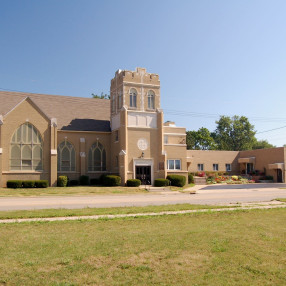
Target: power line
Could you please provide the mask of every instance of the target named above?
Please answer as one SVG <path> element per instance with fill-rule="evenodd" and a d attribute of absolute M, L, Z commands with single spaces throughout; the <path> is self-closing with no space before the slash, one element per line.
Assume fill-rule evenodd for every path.
<path fill-rule="evenodd" d="M 165 113 L 167 114 L 181 116 L 197 117 L 212 118 L 216 118 L 222 116 L 228 116 L 232 117 L 235 115 L 225 115 L 219 114 L 203 113 L 188 111 L 182 111 L 176 110 L 164 109 Z M 278 122 L 286 122 L 286 118 L 278 118 L 260 117 L 253 117 L 245 116 L 247 117 L 253 121 L 262 121 L 271 122 L 269 121 Z"/>
<path fill-rule="evenodd" d="M 200 117 L 209 118 L 216 118 L 224 115 L 219 114 L 203 113 L 198 112 L 186 111 L 175 110 L 165 109 L 165 113 L 168 114 L 180 116 Z M 273 122 L 282 121 L 286 121 L 286 118 L 275 118 L 257 117 L 247 117 L 254 121 L 268 121 L 266 122 L 275 121 Z M 282 127 L 275 128 L 259 132 L 256 132 L 256 134 L 260 134 L 269 132 L 281 129 L 286 128 L 286 126 L 282 126 Z M 19 92 L 24 92 L 22 91 L 14 90 L 2 88 L 0 88 L 0 90 L 6 91 Z M 232 117 L 235 115 L 229 115 L 228 116 Z"/>
<path fill-rule="evenodd" d="M 282 127 L 272 129 L 259 132 L 255 133 L 258 134 L 264 133 L 268 132 L 281 129 L 286 128 L 286 126 L 282 126 Z"/>

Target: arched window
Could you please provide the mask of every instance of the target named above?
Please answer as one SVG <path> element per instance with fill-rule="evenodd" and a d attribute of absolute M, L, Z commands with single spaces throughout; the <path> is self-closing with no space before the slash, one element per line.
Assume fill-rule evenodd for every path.
<path fill-rule="evenodd" d="M 69 142 L 65 140 L 65 141 L 60 144 L 57 149 L 58 157 L 58 171 L 75 171 L 76 162 L 75 155 L 75 150 L 73 145 Z"/>
<path fill-rule="evenodd" d="M 102 144 L 97 141 L 97 142 L 92 145 L 89 151 L 88 158 L 88 171 L 105 171 L 106 169 L 106 152 Z"/>
<path fill-rule="evenodd" d="M 132 88 L 130 90 L 130 107 L 137 107 L 137 93 L 136 89 Z"/>
<path fill-rule="evenodd" d="M 155 96 L 154 92 L 150 90 L 148 93 L 148 109 L 155 109 Z"/>
<path fill-rule="evenodd" d="M 43 145 L 41 136 L 39 132 L 33 125 L 29 123 L 25 123 L 20 126 L 14 133 L 11 141 L 10 148 L 10 170 L 34 170 L 38 171 L 43 170 Z"/>

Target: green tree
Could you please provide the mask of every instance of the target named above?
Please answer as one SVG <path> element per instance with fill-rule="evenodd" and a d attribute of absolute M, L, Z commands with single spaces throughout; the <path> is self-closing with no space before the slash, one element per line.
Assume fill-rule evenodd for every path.
<path fill-rule="evenodd" d="M 221 116 L 219 120 L 216 122 L 217 126 L 215 131 L 212 135 L 217 145 L 217 150 L 232 150 L 236 151 L 245 150 L 251 150 L 254 143 L 256 139 L 255 136 L 254 126 L 250 124 L 247 117 L 243 116 L 239 117 L 238 115 L 231 117 L 225 116 Z"/>
<path fill-rule="evenodd" d="M 216 149 L 215 146 L 215 142 L 210 132 L 207 128 L 202 127 L 197 131 L 187 131 L 186 141 L 187 143 L 187 149 L 194 150 L 211 150 Z"/>
<path fill-rule="evenodd" d="M 255 139 L 255 141 L 252 147 L 252 149 L 260 149 L 271 148 L 275 148 L 276 146 L 271 144 L 266 140 L 259 140 Z"/>
<path fill-rule="evenodd" d="M 106 99 L 110 99 L 110 95 L 106 94 L 102 92 L 101 91 L 101 95 L 99 95 L 92 93 L 91 96 L 92 94 L 92 98 Z"/>

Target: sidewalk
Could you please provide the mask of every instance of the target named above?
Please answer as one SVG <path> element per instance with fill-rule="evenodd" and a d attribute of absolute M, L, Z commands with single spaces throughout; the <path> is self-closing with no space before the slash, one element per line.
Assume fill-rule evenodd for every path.
<path fill-rule="evenodd" d="M 36 222 L 45 222 L 64 221 L 87 220 L 111 219 L 132 217 L 131 218 L 139 217 L 171 215 L 183 214 L 198 213 L 205 213 L 224 212 L 237 211 L 241 210 L 264 209 L 286 208 L 286 203 L 279 202 L 275 202 L 269 202 L 257 204 L 252 203 L 244 206 L 240 206 L 227 208 L 209 209 L 188 210 L 178 211 L 166 211 L 155 213 L 143 213 L 129 214 L 107 215 L 96 215 L 84 216 L 64 217 L 42 218 L 37 218 L 15 219 L 4 219 L 0 220 L 1 224 L 13 223 Z"/>

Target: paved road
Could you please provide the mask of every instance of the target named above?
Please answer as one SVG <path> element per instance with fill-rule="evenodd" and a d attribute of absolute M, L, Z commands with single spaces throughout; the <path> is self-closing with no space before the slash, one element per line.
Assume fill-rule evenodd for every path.
<path fill-rule="evenodd" d="M 71 196 L 27 197 L 5 197 L 0 198 L 0 210 L 26 210 L 37 209 L 60 208 L 66 208 L 103 207 L 138 206 L 176 204 L 188 203 L 193 204 L 207 204 L 224 205 L 232 203 L 263 202 L 270 201 L 276 198 L 286 198 L 286 189 L 281 189 L 282 186 L 286 188 L 286 184 L 249 184 L 247 185 L 222 185 L 200 186 L 195 186 L 196 194 L 170 192 L 150 194 L 134 195 L 90 196 Z"/>

